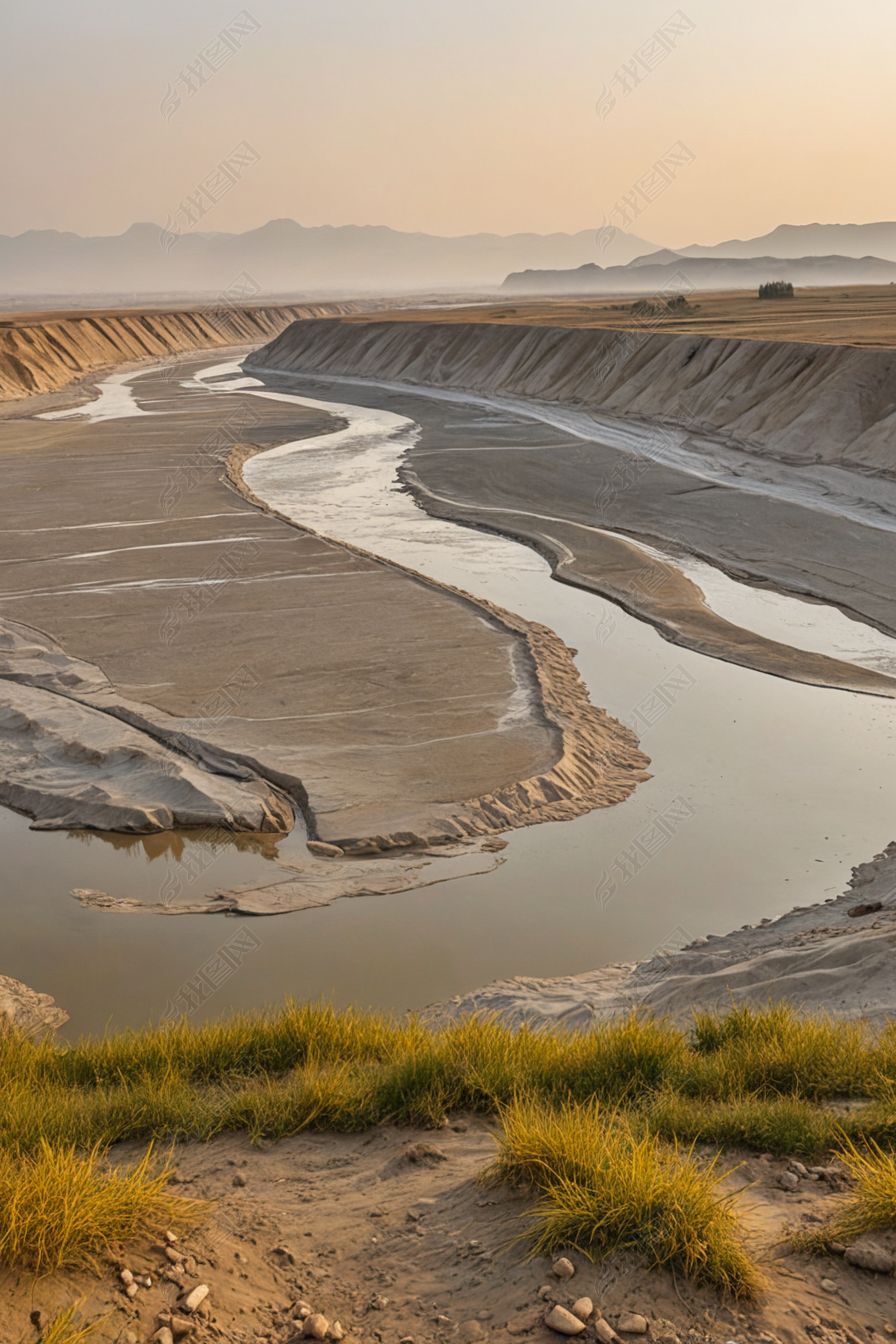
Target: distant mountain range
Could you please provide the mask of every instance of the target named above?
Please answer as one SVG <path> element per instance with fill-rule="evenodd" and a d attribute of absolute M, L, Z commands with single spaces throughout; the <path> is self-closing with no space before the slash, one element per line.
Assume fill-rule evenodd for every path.
<path fill-rule="evenodd" d="M 440 291 L 485 291 L 502 287 L 548 292 L 603 292 L 659 289 L 677 268 L 684 268 L 695 288 L 739 287 L 782 277 L 803 285 L 888 282 L 893 276 L 886 266 L 896 262 L 896 223 L 783 225 L 758 238 L 668 249 L 621 230 L 601 230 L 601 248 L 595 232 L 501 235 L 484 233 L 452 237 L 400 232 L 384 226 L 304 226 L 292 219 L 278 219 L 244 233 L 198 231 L 171 232 L 149 223 L 135 224 L 120 235 L 89 237 L 52 230 L 34 230 L 12 237 L 0 235 L 0 297 L 19 304 L 27 297 L 104 296 L 130 300 L 170 296 L 222 296 L 236 301 L 264 296 L 305 297 Z M 789 260 L 785 275 L 779 259 Z"/>
<path fill-rule="evenodd" d="M 136 224 L 120 235 L 89 237 L 52 230 L 30 231 L 13 237 L 0 235 L 0 296 L 88 295 L 230 294 L 329 295 L 370 292 L 497 288 L 509 272 L 526 267 L 566 268 L 580 266 L 597 255 L 596 233 L 441 236 L 401 232 L 381 226 L 305 227 L 291 219 L 279 219 L 244 233 L 198 232 L 170 233 L 153 224 Z M 656 245 L 618 230 L 610 243 L 610 262 L 624 264 Z"/>
<path fill-rule="evenodd" d="M 896 262 L 896 222 L 874 222 L 863 224 L 831 224 L 781 225 L 765 235 L 745 240 L 736 239 L 713 245 L 694 244 L 674 250 L 678 255 L 693 257 L 721 256 L 746 258 L 766 255 L 787 258 L 836 255 L 859 258 L 872 256 Z"/>
<path fill-rule="evenodd" d="M 629 265 L 601 267 L 592 263 L 574 269 L 556 270 L 527 270 L 509 275 L 502 288 L 519 294 L 633 294 L 688 293 L 694 291 L 753 288 L 769 280 L 787 280 L 800 287 L 896 283 L 896 262 L 870 256 L 859 258 L 844 255 L 806 256 L 789 259 L 770 255 L 733 258 L 722 256 L 691 256 L 663 250 L 634 259 Z"/>

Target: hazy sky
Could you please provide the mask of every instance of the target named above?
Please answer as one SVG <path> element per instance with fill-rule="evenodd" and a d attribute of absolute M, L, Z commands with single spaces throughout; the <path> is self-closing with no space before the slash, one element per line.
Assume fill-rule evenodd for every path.
<path fill-rule="evenodd" d="M 112 234 L 141 219 L 163 223 L 242 141 L 258 156 L 202 218 L 203 229 L 245 229 L 281 215 L 309 224 L 374 223 L 443 233 L 578 230 L 621 220 L 617 207 L 638 182 L 630 229 L 653 242 L 678 244 L 760 234 L 780 222 L 857 221 L 896 218 L 893 154 L 896 2 L 881 0 L 686 0 L 681 9 L 654 0 L 250 0 L 245 12 L 232 0 L 24 0 L 5 7 L 0 62 L 0 96 L 6 101 L 0 163 L 0 233 L 43 227 Z M 652 167 L 678 141 L 694 156 L 660 190 Z M 616 103 L 602 119 L 594 106 L 601 97 Z"/>

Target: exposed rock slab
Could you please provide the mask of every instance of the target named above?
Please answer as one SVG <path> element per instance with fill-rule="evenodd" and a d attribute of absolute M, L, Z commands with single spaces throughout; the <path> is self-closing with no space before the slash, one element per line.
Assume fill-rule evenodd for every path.
<path fill-rule="evenodd" d="M 34 829 L 84 828 L 130 832 L 142 832 L 196 826 L 255 831 L 291 830 L 293 815 L 288 803 L 260 779 L 234 779 L 209 772 L 111 715 L 48 691 L 0 679 L 0 803 L 32 816 Z"/>

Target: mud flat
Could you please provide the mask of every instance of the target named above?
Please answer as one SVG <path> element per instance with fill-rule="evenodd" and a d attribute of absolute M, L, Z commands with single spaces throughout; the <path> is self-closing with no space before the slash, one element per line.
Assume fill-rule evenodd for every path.
<path fill-rule="evenodd" d="M 103 481 L 101 528 L 84 527 L 97 506 L 69 471 L 67 491 L 44 471 L 53 506 L 77 511 L 38 535 L 40 500 L 20 489 L 24 541 L 2 533 L 50 571 L 7 582 L 7 615 L 41 605 L 41 625 L 70 657 L 101 671 L 123 701 L 143 707 L 144 723 L 170 727 L 178 744 L 196 743 L 245 768 L 302 809 L 289 783 L 345 805 L 333 784 L 338 770 L 354 789 L 348 805 L 380 808 L 376 826 L 333 826 L 329 838 L 387 836 L 383 785 L 416 763 L 440 817 L 450 815 L 432 777 L 465 721 L 491 770 L 494 729 L 501 723 L 505 746 L 535 729 L 545 747 L 544 767 L 533 776 L 531 755 L 503 783 L 459 797 L 461 804 L 547 774 L 559 761 L 556 724 L 531 712 L 543 697 L 529 644 L 464 592 L 560 636 L 596 703 L 636 729 L 653 760 L 652 777 L 621 805 L 583 813 L 571 822 L 515 830 L 498 866 L 482 863 L 429 883 L 442 862 L 425 853 L 405 892 L 386 882 L 383 901 L 329 901 L 318 878 L 359 864 L 307 855 L 302 828 L 285 842 L 269 831 L 270 857 L 245 846 L 266 838 L 233 831 L 226 846 L 198 831 L 135 836 L 33 835 L 8 812 L 0 822 L 23 877 L 12 876 L 5 971 L 50 992 L 73 1013 L 72 1031 L 143 1022 L 167 1009 L 227 938 L 221 920 L 130 917 L 147 904 L 226 910 L 303 908 L 302 918 L 252 923 L 251 955 L 201 1014 L 262 1005 L 288 992 L 403 1010 L 524 972 L 546 978 L 639 958 L 842 889 L 852 862 L 892 839 L 892 708 L 888 699 L 799 684 L 798 632 L 807 652 L 886 678 L 888 650 L 874 648 L 875 629 L 820 605 L 781 597 L 770 620 L 759 589 L 736 583 L 737 623 L 790 649 L 788 680 L 763 676 L 658 638 L 654 628 L 581 586 L 555 583 L 539 553 L 494 529 L 460 527 L 424 512 L 395 480 L 402 461 L 423 479 L 438 456 L 524 463 L 528 458 L 597 453 L 582 437 L 510 407 L 484 407 L 461 392 L 442 405 L 417 389 L 391 390 L 321 376 L 258 384 L 197 362 L 165 383 L 158 374 L 132 380 L 140 414 L 121 419 L 18 421 L 58 468 L 83 463 L 85 478 Z M 400 679 L 393 655 L 403 636 L 399 607 L 425 595 L 475 615 L 475 638 L 508 641 L 493 659 L 502 692 L 476 722 L 454 718 L 451 731 L 415 702 L 430 685 L 440 716 L 471 711 L 465 677 L 474 643 L 422 646 L 425 626 L 409 623 L 414 679 Z M 239 677 L 209 703 L 199 701 L 204 665 L 230 655 L 225 674 L 260 671 L 246 655 L 263 617 L 264 690 Z M 102 985 L 85 984 L 73 959 L 53 958 L 59 909 L 65 910 L 66 943 L 92 955 L 99 937 L 108 951 Z M 292 523 L 252 508 L 220 479 L 233 452 L 251 489 Z M 260 715 L 253 704 L 285 670 L 289 700 L 310 694 L 313 714 L 267 701 Z M 389 574 L 391 603 L 363 604 L 354 566 L 368 585 Z M 258 764 L 284 752 L 295 731 L 294 768 L 276 780 Z M 866 640 L 864 651 L 829 639 L 832 614 Z M 291 623 L 301 592 L 318 603 L 295 638 Z M 297 590 L 289 566 L 299 547 L 314 547 Z M 411 704 L 418 735 L 413 748 L 396 731 Z M 71 900 L 72 887 L 108 894 L 101 908 Z M 719 569 L 698 582 L 714 611 Z M 156 509 L 134 508 L 153 473 Z M 662 860 L 621 866 L 661 841 Z M 213 456 L 214 497 L 195 457 Z M 137 652 L 116 663 L 123 630 Z M 693 562 L 683 553 L 670 566 L 693 577 Z M 286 871 L 300 855 L 313 882 Z M 608 448 L 607 463 L 632 460 L 624 448 Z M 360 725 L 370 748 L 352 759 Z M 23 451 L 5 456 L 11 471 L 24 466 Z M 225 572 L 198 559 L 207 545 Z M 258 749 L 239 760 L 249 733 Z M 164 614 L 170 648 L 158 637 Z"/>
<path fill-rule="evenodd" d="M 310 835 L 358 852 L 434 844 L 619 801 L 645 776 L 634 734 L 592 708 L 563 642 L 461 594 L 297 528 L 261 510 L 234 490 L 240 454 L 224 465 L 239 440 L 267 446 L 286 437 L 283 409 L 275 402 L 211 395 L 180 366 L 138 377 L 135 404 L 93 421 L 66 414 L 0 422 L 6 488 L 0 528 L 0 615 L 8 624 L 2 747 L 9 780 L 5 800 L 45 824 L 152 831 L 187 824 L 285 832 L 300 817 Z M 328 415 L 304 417 L 291 408 L 288 433 L 330 425 Z"/>

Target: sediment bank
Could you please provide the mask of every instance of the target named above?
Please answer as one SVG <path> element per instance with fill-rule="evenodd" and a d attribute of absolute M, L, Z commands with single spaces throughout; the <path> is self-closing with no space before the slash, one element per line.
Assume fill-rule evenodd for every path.
<path fill-rule="evenodd" d="M 487 441 L 430 432 L 406 457 L 401 473 L 427 512 L 525 539 L 550 559 L 558 578 L 604 594 L 678 643 L 776 675 L 787 675 L 787 638 L 760 641 L 717 615 L 675 567 L 676 552 L 704 560 L 735 580 L 822 602 L 891 636 L 896 630 L 896 577 L 891 559 L 896 518 L 890 391 L 896 395 L 896 352 L 542 326 L 349 320 L 300 323 L 248 358 L 247 369 L 342 378 L 451 398 L 483 397 Z M 796 676 L 812 683 L 892 694 L 892 670 L 883 660 L 852 678 L 802 651 Z M 631 541 L 657 545 L 673 564 L 659 563 Z M 513 435 L 501 430 L 508 412 L 515 422 Z"/>
<path fill-rule="evenodd" d="M 638 1009 L 687 1024 L 697 1010 L 715 1011 L 739 1004 L 761 1007 L 772 1002 L 788 1002 L 803 1010 L 884 1023 L 896 1016 L 896 842 L 872 860 L 854 867 L 848 888 L 837 898 L 796 908 L 775 919 L 724 934 L 701 937 L 682 948 L 671 947 L 638 964 L 605 966 L 581 975 L 551 978 L 519 977 L 495 983 L 432 1009 L 434 1019 L 490 1012 L 515 1023 L 559 1023 L 576 1028 Z"/>
<path fill-rule="evenodd" d="M 0 321 L 0 403 L 55 392 L 83 378 L 117 366 L 160 359 L 197 350 L 256 343 L 269 339 L 296 319 L 347 314 L 364 305 L 347 301 L 340 303 L 251 305 L 222 299 L 206 305 L 162 310 L 154 308 L 8 317 Z"/>
<path fill-rule="evenodd" d="M 489 395 L 514 396 L 601 410 L 640 420 L 685 427 L 691 435 L 710 434 L 765 455 L 800 464 L 836 464 L 896 477 L 892 440 L 896 417 L 896 351 L 778 341 L 740 340 L 704 336 L 486 323 L 373 322 L 358 320 L 316 320 L 292 325 L 250 358 L 247 367 L 382 379 Z"/>

